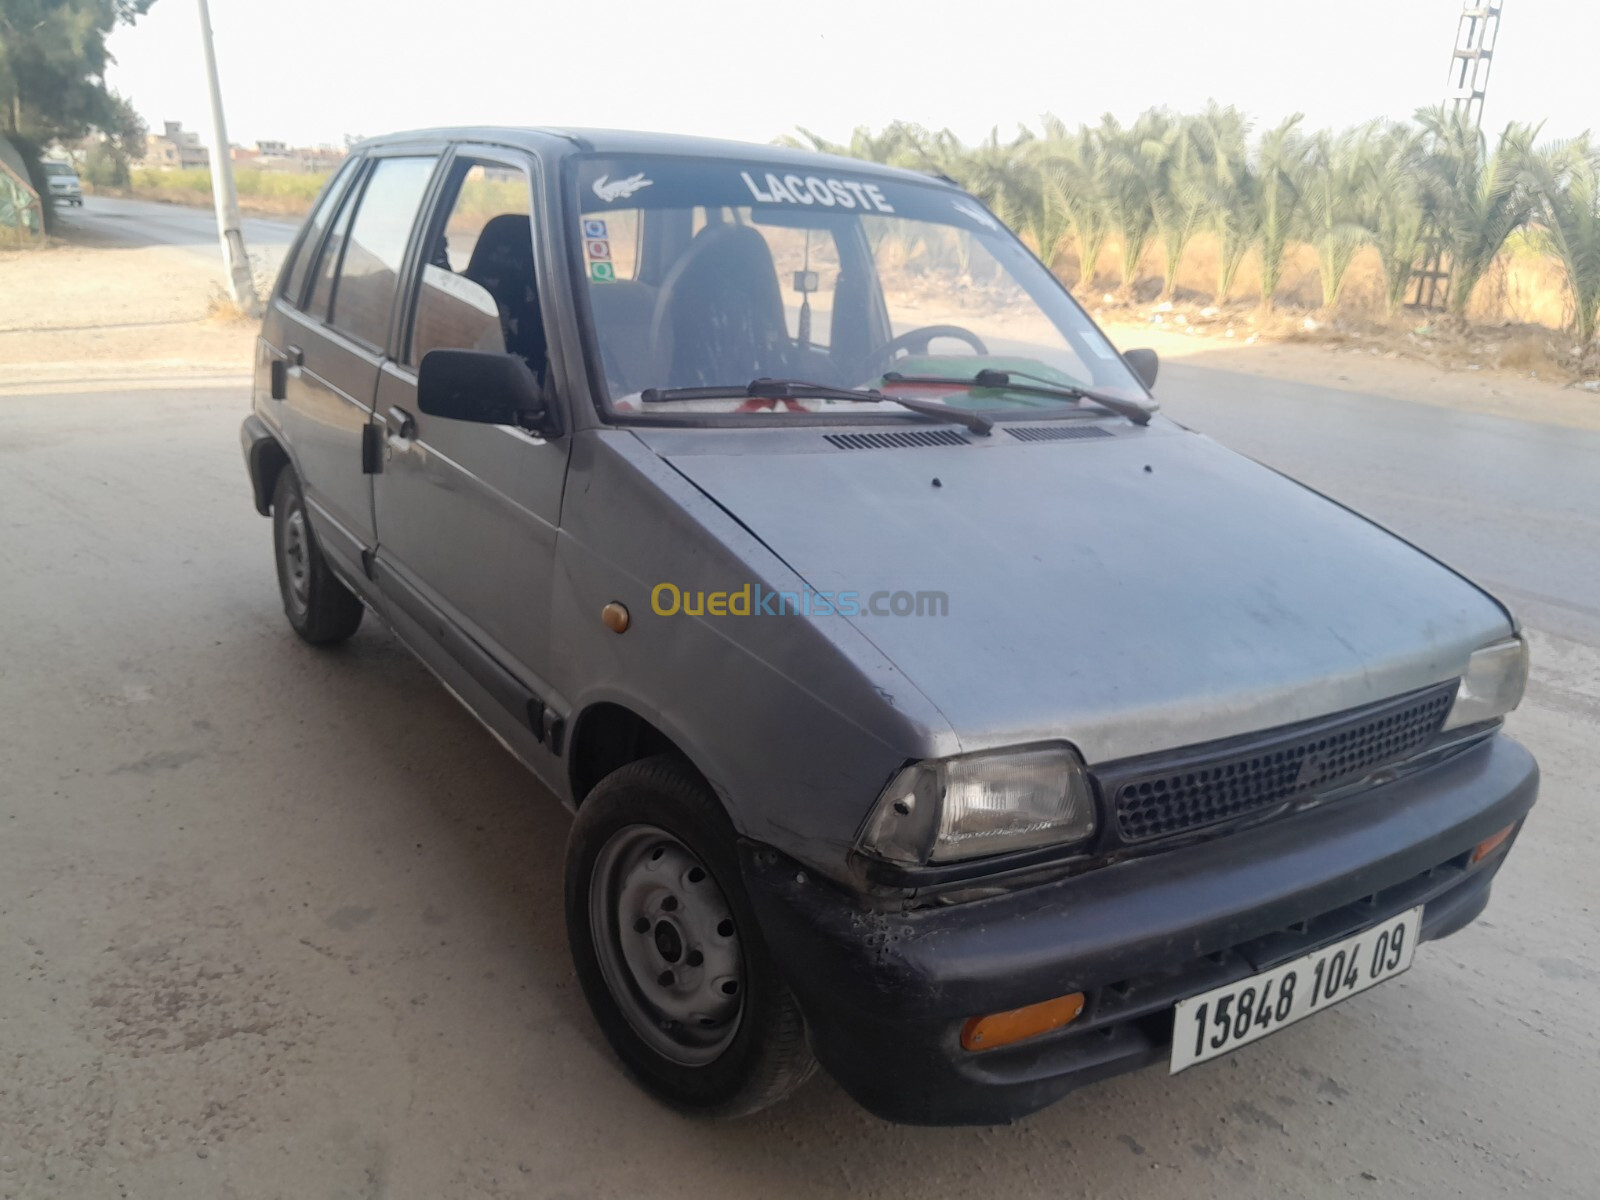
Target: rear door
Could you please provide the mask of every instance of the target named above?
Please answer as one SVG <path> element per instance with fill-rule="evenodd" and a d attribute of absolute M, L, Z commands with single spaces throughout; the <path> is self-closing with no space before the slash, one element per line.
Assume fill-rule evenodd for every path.
<path fill-rule="evenodd" d="M 376 411 L 386 433 L 382 471 L 374 479 L 378 575 L 389 604 L 403 609 L 427 631 L 447 625 L 467 639 L 455 641 L 452 652 L 520 720 L 526 720 L 529 699 L 540 714 L 550 696 L 545 685 L 554 551 L 570 438 L 542 438 L 519 428 L 457 421 L 423 414 L 416 402 L 417 365 L 430 349 L 467 349 L 519 355 L 547 385 L 549 378 L 542 268 L 536 261 L 533 195 L 537 162 L 530 156 L 503 148 L 461 147 L 443 170 L 421 246 L 416 250 L 401 351 L 379 371 Z"/>
<path fill-rule="evenodd" d="M 374 154 L 342 198 L 304 283 L 304 302 L 286 312 L 279 351 L 287 362 L 282 423 L 323 551 L 348 577 L 362 572 L 362 553 L 376 545 L 369 468 L 375 465 L 376 441 L 364 457 L 379 368 L 393 335 L 395 307 L 406 249 L 438 160 L 438 152 L 397 151 Z"/>

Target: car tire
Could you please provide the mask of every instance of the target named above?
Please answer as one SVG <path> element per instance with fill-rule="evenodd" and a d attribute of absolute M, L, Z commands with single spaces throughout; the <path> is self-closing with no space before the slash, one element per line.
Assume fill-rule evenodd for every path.
<path fill-rule="evenodd" d="M 577 974 L 594 1015 L 617 1056 L 645 1089 L 671 1106 L 693 1116 L 729 1118 L 746 1115 L 777 1102 L 804 1083 L 815 1068 L 799 1007 L 771 961 L 740 879 L 733 825 L 706 784 L 688 765 L 673 757 L 655 757 L 626 765 L 604 778 L 581 804 L 567 847 L 565 886 L 568 936 Z"/>
<path fill-rule="evenodd" d="M 284 610 L 291 626 L 300 637 L 313 645 L 331 645 L 348 639 L 360 625 L 365 610 L 360 600 L 334 575 L 318 545 L 309 519 L 301 484 L 292 468 L 284 467 L 277 480 L 272 507 L 276 567 Z"/>

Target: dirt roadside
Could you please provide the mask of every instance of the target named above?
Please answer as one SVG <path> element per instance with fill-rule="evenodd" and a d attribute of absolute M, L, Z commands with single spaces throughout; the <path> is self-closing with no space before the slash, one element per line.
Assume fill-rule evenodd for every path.
<path fill-rule="evenodd" d="M 212 319 L 213 304 L 222 296 L 219 276 L 194 255 L 170 246 L 123 247 L 56 240 L 43 249 L 0 254 L 0 387 L 68 383 L 76 380 L 199 377 L 248 373 L 255 331 L 252 323 Z"/>

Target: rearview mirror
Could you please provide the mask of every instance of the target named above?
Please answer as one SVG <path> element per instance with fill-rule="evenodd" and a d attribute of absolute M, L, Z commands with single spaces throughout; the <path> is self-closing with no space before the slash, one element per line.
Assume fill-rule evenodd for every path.
<path fill-rule="evenodd" d="M 436 348 L 423 356 L 418 370 L 418 406 L 424 414 L 448 419 L 520 427 L 549 437 L 560 433 L 556 412 L 547 406 L 537 377 L 521 357 L 509 353 Z"/>
<path fill-rule="evenodd" d="M 1148 389 L 1153 389 L 1158 375 L 1159 363 L 1158 353 L 1153 349 L 1139 348 L 1125 351 L 1123 356 L 1127 364 Z"/>

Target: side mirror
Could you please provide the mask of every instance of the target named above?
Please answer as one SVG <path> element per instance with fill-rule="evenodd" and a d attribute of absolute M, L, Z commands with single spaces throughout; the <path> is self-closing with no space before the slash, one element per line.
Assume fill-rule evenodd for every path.
<path fill-rule="evenodd" d="M 1157 353 L 1154 349 L 1140 348 L 1125 351 L 1123 356 L 1127 364 L 1148 389 L 1154 389 L 1160 362 Z"/>
<path fill-rule="evenodd" d="M 418 371 L 418 406 L 424 414 L 455 420 L 515 426 L 546 436 L 559 436 L 560 430 L 556 412 L 548 407 L 536 376 L 520 356 L 509 353 L 436 348 L 423 356 Z"/>

